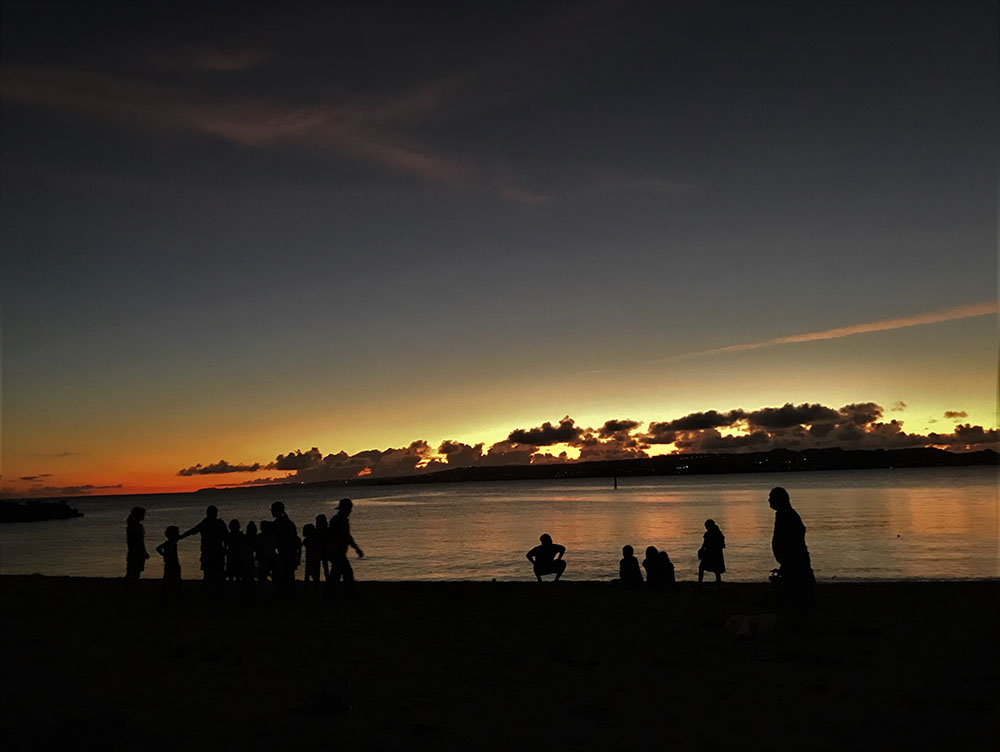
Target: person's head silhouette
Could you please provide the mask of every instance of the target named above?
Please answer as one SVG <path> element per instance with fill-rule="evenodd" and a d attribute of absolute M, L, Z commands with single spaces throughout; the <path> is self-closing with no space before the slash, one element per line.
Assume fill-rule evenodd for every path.
<path fill-rule="evenodd" d="M 169 540 L 173 541 L 179 539 L 180 534 L 179 527 L 174 525 L 168 526 L 165 530 L 165 537 Z"/>
<path fill-rule="evenodd" d="M 206 509 L 206 517 L 211 520 L 216 519 L 218 515 L 218 511 L 217 507 L 213 505 L 209 505 Z"/>
<path fill-rule="evenodd" d="M 713 519 L 709 519 L 705 521 L 704 525 L 706 529 L 707 530 L 711 530 L 714 526 L 715 528 L 715 523 Z"/>
<path fill-rule="evenodd" d="M 646 547 L 645 553 L 646 557 L 650 559 L 656 556 L 658 552 L 655 546 L 651 546 Z"/>
<path fill-rule="evenodd" d="M 140 506 L 132 507 L 129 517 L 137 521 L 142 521 L 144 518 L 146 512 L 145 508 Z"/>
<path fill-rule="evenodd" d="M 774 487 L 769 494 L 769 505 L 772 509 L 777 510 L 787 508 L 790 506 L 790 498 L 788 493 L 783 487 Z"/>
<path fill-rule="evenodd" d="M 270 510 L 273 517 L 278 518 L 285 514 L 285 508 L 284 503 L 280 501 L 276 501 L 271 505 Z"/>
<path fill-rule="evenodd" d="M 622 550 L 623 556 L 626 558 L 632 557 L 634 553 L 634 548 L 630 545 L 625 545 Z"/>
<path fill-rule="evenodd" d="M 234 533 L 239 532 L 241 525 L 239 519 L 232 519 L 229 524 L 229 530 Z"/>
<path fill-rule="evenodd" d="M 544 545 L 552 545 L 553 541 L 550 535 L 546 533 L 540 536 L 540 542 Z"/>
<path fill-rule="evenodd" d="M 350 515 L 353 507 L 353 501 L 349 498 L 342 498 L 339 502 L 337 507 L 338 511 L 341 515 L 346 516 Z"/>

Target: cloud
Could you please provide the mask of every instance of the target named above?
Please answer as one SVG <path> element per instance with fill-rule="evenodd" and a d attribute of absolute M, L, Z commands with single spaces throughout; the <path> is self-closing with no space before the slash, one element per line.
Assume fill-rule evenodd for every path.
<path fill-rule="evenodd" d="M 745 351 L 780 345 L 835 339 L 860 334 L 892 330 L 941 323 L 949 321 L 997 314 L 1000 309 L 1000 300 L 963 306 L 942 311 L 920 314 L 914 316 L 893 318 L 807 333 L 774 338 L 752 343 L 739 344 L 679 355 L 675 358 L 685 358 L 700 355 Z"/>
<path fill-rule="evenodd" d="M 911 434 L 906 432 L 900 420 L 881 421 L 885 408 L 873 402 L 849 404 L 836 409 L 819 404 L 791 404 L 748 411 L 738 409 L 723 413 L 712 411 L 692 414 L 672 421 L 652 422 L 641 440 L 649 444 L 673 444 L 676 450 L 682 452 L 758 451 L 776 448 L 800 449 L 834 447 L 849 449 L 884 449 L 934 446 L 962 451 L 997 447 L 998 432 L 971 425 L 958 426 L 953 434 Z M 727 428 L 730 432 L 724 435 L 718 428 Z"/>
<path fill-rule="evenodd" d="M 438 447 L 438 454 L 446 456 L 446 464 L 450 467 L 468 467 L 480 464 L 482 460 L 484 444 L 480 443 L 473 445 L 447 440 Z"/>
<path fill-rule="evenodd" d="M 300 450 L 284 455 L 279 454 L 274 462 L 267 465 L 267 469 L 288 470 L 297 470 L 306 469 L 317 465 L 323 460 L 322 455 L 317 447 L 312 447 L 308 452 L 304 453 Z"/>
<path fill-rule="evenodd" d="M 96 491 L 109 491 L 123 489 L 123 484 L 119 483 L 111 485 L 94 485 L 90 484 L 59 486 L 37 486 L 22 490 L 15 490 L 5 489 L 0 495 L 5 498 L 40 498 L 66 496 L 83 496 L 91 494 Z"/>
<path fill-rule="evenodd" d="M 199 464 L 179 470 L 177 475 L 182 476 L 225 474 L 239 472 L 255 472 L 261 469 L 260 463 L 246 464 L 239 464 L 233 465 L 223 459 L 218 462 L 204 466 Z"/>
<path fill-rule="evenodd" d="M 209 466 L 196 465 L 179 473 L 183 475 L 246 472 L 262 469 L 285 471 L 285 475 L 222 485 L 258 485 L 272 483 L 331 481 L 365 477 L 396 477 L 427 473 L 448 468 L 567 463 L 607 460 L 625 460 L 649 457 L 653 446 L 669 446 L 674 453 L 736 452 L 839 447 L 846 449 L 876 449 L 937 447 L 960 451 L 999 447 L 999 431 L 969 424 L 960 425 L 951 433 L 909 434 L 900 420 L 883 421 L 884 408 L 875 402 L 857 402 L 834 408 L 817 403 L 792 404 L 754 409 L 706 410 L 667 420 L 650 422 L 645 432 L 640 432 L 641 422 L 629 419 L 610 419 L 596 429 L 579 426 L 570 416 L 532 428 L 512 430 L 508 438 L 488 446 L 445 439 L 434 450 L 425 440 L 417 440 L 404 447 L 324 454 L 317 447 L 280 454 L 270 464 L 232 465 L 223 460 Z M 544 449 L 562 444 L 579 450 L 579 457 L 571 457 L 566 450 Z"/>
<path fill-rule="evenodd" d="M 697 431 L 682 432 L 676 439 L 675 444 L 678 450 L 690 452 L 730 452 L 743 450 L 754 451 L 769 448 L 772 442 L 771 436 L 766 431 L 759 431 L 744 435 L 736 435 L 724 436 L 717 430 L 713 428 Z"/>
<path fill-rule="evenodd" d="M 496 442 L 490 448 L 480 464 L 490 466 L 513 465 L 523 465 L 530 464 L 537 448 L 533 445 L 526 446 L 509 441 Z"/>
<path fill-rule="evenodd" d="M 432 457 L 432 450 L 425 440 L 416 440 L 406 447 L 381 450 L 366 450 L 352 455 L 342 451 L 324 456 L 316 446 L 304 453 L 300 450 L 277 456 L 274 462 L 267 465 L 266 469 L 291 470 L 292 474 L 281 479 L 280 482 L 310 482 L 347 479 L 363 476 L 383 477 L 402 476 L 443 468 L 447 465 Z"/>
<path fill-rule="evenodd" d="M 657 430 L 665 432 L 674 431 L 686 431 L 730 426 L 739 420 L 744 418 L 746 414 L 741 410 L 734 410 L 722 415 L 713 409 L 709 411 L 693 413 L 668 422 L 651 424 L 651 431 L 653 425 L 657 425 Z"/>
<path fill-rule="evenodd" d="M 981 426 L 975 426 L 967 424 L 957 426 L 953 433 L 942 435 L 933 433 L 929 435 L 930 443 L 953 448 L 958 446 L 970 449 L 997 444 L 1000 440 L 1000 432 L 996 429 L 985 429 Z"/>
<path fill-rule="evenodd" d="M 43 478 L 52 477 L 52 473 L 41 473 L 41 474 L 22 476 L 20 476 L 19 480 L 24 481 L 34 482 L 39 481 Z"/>
<path fill-rule="evenodd" d="M 620 420 L 608 420 L 597 431 L 599 437 L 603 439 L 626 436 L 642 424 L 637 421 L 626 419 Z"/>
<path fill-rule="evenodd" d="M 677 432 L 669 426 L 671 422 L 651 422 L 648 428 L 648 432 L 644 437 L 644 441 L 650 445 L 665 444 L 673 444 L 677 437 Z"/>
<path fill-rule="evenodd" d="M 804 404 L 797 406 L 787 403 L 779 408 L 766 408 L 748 413 L 747 418 L 750 424 L 764 428 L 777 429 L 832 420 L 836 420 L 839 416 L 839 412 L 818 404 Z"/>
<path fill-rule="evenodd" d="M 213 137 L 248 147 L 263 148 L 292 145 L 320 152 L 332 152 L 433 181 L 461 183 L 474 179 L 473 171 L 462 163 L 412 141 L 403 134 L 403 126 L 426 117 L 438 102 L 435 85 L 425 86 L 395 96 L 367 97 L 343 95 L 335 101 L 301 104 L 258 98 L 203 94 L 143 79 L 75 71 L 9 65 L 3 69 L 3 100 L 84 114 L 121 127 Z"/>
<path fill-rule="evenodd" d="M 967 418 L 967 412 L 963 411 L 950 411 L 944 411 L 944 417 L 948 419 Z"/>
<path fill-rule="evenodd" d="M 529 429 L 516 429 L 509 434 L 508 441 L 518 444 L 525 444 L 535 446 L 547 446 L 560 443 L 570 443 L 580 438 L 584 430 L 575 425 L 575 421 L 567 416 L 560 421 L 559 426 L 554 426 L 549 422 L 545 422 L 540 427 Z"/>
<path fill-rule="evenodd" d="M 577 461 L 583 462 L 590 461 L 639 459 L 649 457 L 646 451 L 649 446 L 634 439 L 620 439 L 616 438 L 606 441 L 602 441 L 597 439 L 584 443 L 580 447 L 580 455 Z M 531 463 L 536 464 L 534 458 Z"/>

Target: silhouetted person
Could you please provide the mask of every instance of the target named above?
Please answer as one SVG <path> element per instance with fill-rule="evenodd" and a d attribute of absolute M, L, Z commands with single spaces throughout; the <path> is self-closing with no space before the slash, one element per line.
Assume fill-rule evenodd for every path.
<path fill-rule="evenodd" d="M 721 576 L 725 571 L 725 567 L 723 551 L 725 547 L 725 538 L 720 528 L 712 519 L 707 519 L 704 524 L 706 529 L 703 539 L 703 544 L 698 553 L 699 559 L 699 566 L 698 579 L 699 585 L 703 582 L 705 571 L 714 572 L 716 579 L 717 588 L 721 588 Z"/>
<path fill-rule="evenodd" d="M 270 521 L 261 521 L 259 535 L 256 536 L 257 577 L 259 582 L 263 584 L 274 575 L 276 564 L 276 542 L 274 530 L 274 523 Z"/>
<path fill-rule="evenodd" d="M 647 587 L 654 590 L 670 590 L 674 583 L 674 567 L 665 551 L 661 552 L 654 546 L 650 545 L 645 550 L 645 558 L 642 563 L 642 567 L 646 570 Z"/>
<path fill-rule="evenodd" d="M 328 518 L 323 514 L 317 514 L 316 519 L 315 526 L 321 550 L 321 562 L 325 581 L 329 581 L 330 577 L 331 550 Z"/>
<path fill-rule="evenodd" d="M 171 525 L 165 529 L 165 541 L 158 545 L 155 550 L 163 559 L 163 581 L 165 588 L 176 591 L 181 580 L 181 568 L 178 555 L 178 543 L 180 539 L 179 527 Z"/>
<path fill-rule="evenodd" d="M 240 581 L 246 585 L 256 582 L 256 563 L 258 543 L 258 530 L 255 521 L 249 521 L 246 528 L 243 543 L 244 553 L 240 577 Z"/>
<path fill-rule="evenodd" d="M 540 539 L 540 545 L 533 548 L 526 553 L 526 558 L 532 562 L 535 575 L 538 582 L 542 582 L 542 576 L 548 574 L 555 574 L 554 581 L 558 581 L 565 570 L 567 564 L 563 559 L 566 550 L 564 546 L 553 543 L 552 538 L 547 534 L 541 534 Z"/>
<path fill-rule="evenodd" d="M 302 542 L 305 553 L 305 566 L 304 581 L 307 586 L 310 582 L 318 584 L 320 580 L 320 574 L 324 542 L 320 537 L 315 525 L 308 523 L 303 526 Z"/>
<path fill-rule="evenodd" d="M 775 521 L 772 542 L 772 551 L 779 565 L 776 578 L 782 591 L 788 600 L 798 605 L 808 605 L 813 601 L 815 580 L 805 539 L 806 529 L 797 512 L 791 507 L 789 495 L 784 488 L 774 487 L 769 494 L 769 506 L 775 510 Z"/>
<path fill-rule="evenodd" d="M 276 558 L 273 578 L 277 589 L 282 592 L 289 592 L 294 589 L 295 571 L 299 563 L 301 552 L 301 541 L 298 536 L 297 529 L 286 513 L 284 503 L 276 500 L 271 506 L 271 512 L 274 519 L 273 528 Z"/>
<path fill-rule="evenodd" d="M 353 592 L 356 586 L 353 570 L 347 557 L 348 546 L 354 548 L 359 558 L 363 557 L 364 553 L 356 543 L 350 531 L 349 517 L 353 508 L 353 502 L 348 498 L 344 498 L 339 501 L 337 512 L 329 522 L 329 550 L 331 558 L 331 574 L 328 583 L 328 592 L 332 596 L 341 578 L 344 579 L 345 587 L 349 592 Z"/>
<path fill-rule="evenodd" d="M 201 545 L 201 554 L 200 559 L 204 582 L 214 585 L 219 585 L 224 581 L 225 571 L 225 546 L 227 534 L 227 528 L 224 522 L 218 518 L 218 510 L 216 506 L 211 505 L 206 508 L 206 517 L 198 524 L 180 535 L 181 540 L 196 533 L 200 535 Z"/>
<path fill-rule="evenodd" d="M 625 545 L 622 550 L 623 557 L 620 561 L 619 570 L 619 578 L 622 586 L 628 588 L 641 588 L 643 581 L 643 577 L 640 568 L 639 562 L 634 555 L 634 548 L 630 545 Z"/>
<path fill-rule="evenodd" d="M 673 588 L 675 584 L 675 568 L 666 550 L 658 551 L 659 564 L 665 589 L 669 590 Z"/>
<path fill-rule="evenodd" d="M 236 582 L 240 580 L 245 564 L 245 537 L 240 528 L 240 523 L 238 519 L 232 519 L 229 524 L 228 532 L 225 539 L 226 554 L 225 577 L 228 582 Z"/>
<path fill-rule="evenodd" d="M 144 538 L 145 532 L 142 524 L 145 514 L 145 508 L 136 505 L 131 511 L 126 522 L 126 535 L 127 551 L 125 580 L 130 581 L 138 580 L 145 566 L 145 562 L 149 557 L 145 547 Z"/>

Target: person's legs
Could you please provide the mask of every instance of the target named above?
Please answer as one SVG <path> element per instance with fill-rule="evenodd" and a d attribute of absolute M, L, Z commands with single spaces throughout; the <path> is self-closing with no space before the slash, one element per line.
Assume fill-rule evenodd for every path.
<path fill-rule="evenodd" d="M 555 575 L 554 581 L 558 581 L 564 572 L 566 567 L 566 563 L 563 559 L 558 559 L 553 562 L 554 567 Z"/>
<path fill-rule="evenodd" d="M 345 555 L 339 556 L 335 556 L 330 559 L 330 576 L 327 582 L 327 593 L 328 597 L 333 598 L 342 576 L 346 576 L 346 571 L 350 569 L 350 565 Z"/>
<path fill-rule="evenodd" d="M 353 595 L 356 591 L 356 582 L 351 564 L 345 555 L 342 565 L 343 569 L 342 574 L 344 580 L 345 592 Z"/>
<path fill-rule="evenodd" d="M 700 586 L 703 583 L 704 573 L 704 567 L 700 565 L 699 567 L 698 576 L 698 582 Z"/>

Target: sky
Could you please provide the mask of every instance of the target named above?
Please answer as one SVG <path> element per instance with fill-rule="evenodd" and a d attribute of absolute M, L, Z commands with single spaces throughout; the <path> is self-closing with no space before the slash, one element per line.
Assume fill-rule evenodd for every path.
<path fill-rule="evenodd" d="M 2 494 L 9 496 L 181 491 L 213 485 L 402 474 L 464 465 L 568 461 L 690 451 L 747 451 L 773 448 L 941 446 L 961 451 L 997 446 L 997 347 L 998 19 L 994 2 L 594 2 L 245 4 L 60 4 L 11 0 L 2 5 L 0 228 L 2 255 Z"/>

